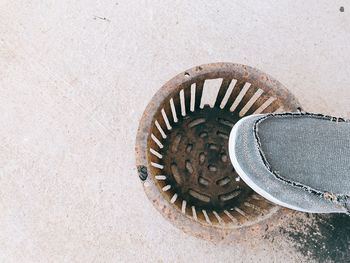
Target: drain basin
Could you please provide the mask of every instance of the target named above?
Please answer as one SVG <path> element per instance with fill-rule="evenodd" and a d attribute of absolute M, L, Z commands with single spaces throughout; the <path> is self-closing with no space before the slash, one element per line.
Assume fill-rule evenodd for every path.
<path fill-rule="evenodd" d="M 228 152 L 228 140 L 231 129 L 240 118 L 251 114 L 286 111 L 296 111 L 300 106 L 296 99 L 277 81 L 266 74 L 247 66 L 227 63 L 216 63 L 195 67 L 180 74 L 168 82 L 155 94 L 145 111 L 139 127 L 136 145 L 137 164 L 139 175 L 144 184 L 145 191 L 152 202 L 162 214 L 184 230 L 195 231 L 211 228 L 226 229 L 235 229 L 253 225 L 275 214 L 280 208 L 272 204 L 257 194 L 243 182 L 235 171 L 229 159 Z"/>

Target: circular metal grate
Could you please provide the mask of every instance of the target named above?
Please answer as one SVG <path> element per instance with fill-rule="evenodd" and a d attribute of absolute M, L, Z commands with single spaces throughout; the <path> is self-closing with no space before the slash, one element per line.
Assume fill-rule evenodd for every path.
<path fill-rule="evenodd" d="M 231 129 L 240 118 L 251 114 L 286 111 L 296 111 L 300 106 L 296 99 L 278 82 L 266 74 L 247 66 L 227 63 L 215 63 L 196 67 L 180 74 L 165 84 L 154 96 L 145 111 L 139 127 L 136 146 L 138 174 L 144 183 L 144 188 L 149 198 L 162 214 L 182 228 L 189 228 L 193 231 L 200 226 L 212 226 L 223 229 L 239 228 L 256 223 L 276 213 L 280 209 L 255 193 L 241 180 L 235 171 L 229 159 L 228 152 L 228 140 Z"/>

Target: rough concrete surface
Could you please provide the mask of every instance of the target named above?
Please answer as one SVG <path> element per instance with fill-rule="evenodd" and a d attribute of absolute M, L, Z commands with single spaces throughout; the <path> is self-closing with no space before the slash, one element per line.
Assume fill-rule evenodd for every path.
<path fill-rule="evenodd" d="M 151 97 L 162 84 L 181 71 L 199 64 L 222 61 L 246 64 L 260 69 L 272 75 L 290 89 L 307 110 L 350 118 L 350 7 L 347 1 L 294 1 L 125 1 L 121 0 L 105 1 L 78 0 L 74 1 L 12 1 L 0 0 L 0 7 L 0 219 L 0 262 L 260 262 L 285 262 L 336 261 L 338 255 L 318 258 L 312 255 L 312 247 L 298 247 L 284 240 L 287 230 L 281 231 L 274 237 L 258 237 L 243 243 L 214 243 L 189 236 L 174 227 L 155 210 L 146 197 L 137 176 L 134 159 L 135 134 L 141 114 Z M 318 244 L 316 236 L 314 243 L 310 243 L 306 231 L 303 237 L 306 244 Z"/>

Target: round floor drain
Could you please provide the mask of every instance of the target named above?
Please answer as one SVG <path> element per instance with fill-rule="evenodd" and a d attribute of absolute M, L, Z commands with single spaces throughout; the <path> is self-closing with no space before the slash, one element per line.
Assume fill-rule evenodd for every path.
<path fill-rule="evenodd" d="M 272 204 L 257 194 L 241 180 L 231 164 L 228 154 L 228 140 L 231 129 L 240 118 L 252 114 L 285 111 L 296 111 L 300 106 L 296 99 L 277 81 L 266 74 L 247 66 L 227 63 L 216 63 L 195 67 L 180 74 L 168 82 L 155 94 L 145 111 L 139 127 L 136 145 L 137 165 L 139 176 L 144 183 L 144 188 L 149 198 L 162 214 L 181 228 L 188 231 L 199 231 L 210 228 L 228 229 L 239 228 L 257 223 L 277 212 L 280 208 Z"/>

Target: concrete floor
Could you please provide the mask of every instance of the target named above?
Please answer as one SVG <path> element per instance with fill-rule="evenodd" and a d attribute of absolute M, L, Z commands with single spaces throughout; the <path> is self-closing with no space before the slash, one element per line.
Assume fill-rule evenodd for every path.
<path fill-rule="evenodd" d="M 134 142 L 139 119 L 147 103 L 162 84 L 179 72 L 199 64 L 222 61 L 246 64 L 260 69 L 270 74 L 287 86 L 300 101 L 306 110 L 350 118 L 350 6 L 345 0 L 283 1 L 209 1 L 97 1 L 85 0 L 67 1 L 12 1 L 0 0 L 0 121 L 0 262 L 9 262 L 257 262 L 296 262 L 309 261 L 306 256 L 295 248 L 276 241 L 256 238 L 244 244 L 212 243 L 189 236 L 174 227 L 159 214 L 148 201 L 137 176 L 134 159 Z M 340 6 L 344 6 L 344 12 L 340 12 Z"/>

